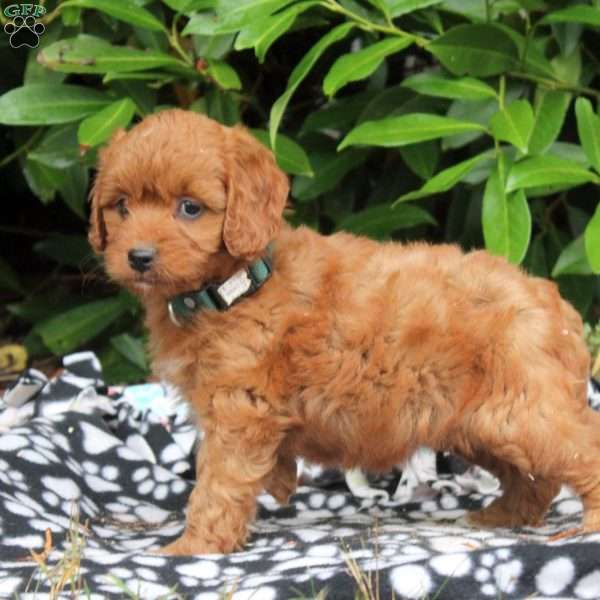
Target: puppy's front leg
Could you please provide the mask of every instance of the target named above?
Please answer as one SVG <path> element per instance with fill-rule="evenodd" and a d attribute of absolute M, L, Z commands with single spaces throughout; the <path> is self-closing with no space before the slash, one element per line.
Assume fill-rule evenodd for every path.
<path fill-rule="evenodd" d="M 256 498 L 262 489 L 267 475 L 272 472 L 277 460 L 277 451 L 283 435 L 278 426 L 280 422 L 271 413 L 270 406 L 263 400 L 243 390 L 235 390 L 231 392 L 221 392 L 212 398 L 209 420 L 203 422 L 205 433 L 198 457 L 197 482 L 188 502 L 186 528 L 181 537 L 161 550 L 164 554 L 183 555 L 213 553 L 227 553 L 242 547 L 247 535 L 247 526 L 254 516 L 256 508 Z"/>

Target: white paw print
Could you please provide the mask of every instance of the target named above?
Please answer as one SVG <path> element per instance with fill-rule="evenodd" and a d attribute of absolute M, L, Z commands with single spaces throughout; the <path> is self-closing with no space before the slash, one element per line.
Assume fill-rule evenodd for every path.
<path fill-rule="evenodd" d="M 132 476 L 132 480 L 137 483 L 137 490 L 140 495 L 146 496 L 150 495 L 156 500 L 164 500 L 169 494 L 180 494 L 185 491 L 187 487 L 186 483 L 182 480 L 173 476 L 173 474 L 161 467 L 153 466 L 151 474 L 150 468 L 145 466 L 135 470 Z"/>
<path fill-rule="evenodd" d="M 518 559 L 511 559 L 511 551 L 505 547 L 494 552 L 490 552 L 482 555 L 480 559 L 480 565 L 475 571 L 474 575 L 476 580 L 482 583 L 481 590 L 484 595 L 494 597 L 504 594 L 511 594 L 515 592 L 518 582 L 523 570 L 522 562 Z"/>

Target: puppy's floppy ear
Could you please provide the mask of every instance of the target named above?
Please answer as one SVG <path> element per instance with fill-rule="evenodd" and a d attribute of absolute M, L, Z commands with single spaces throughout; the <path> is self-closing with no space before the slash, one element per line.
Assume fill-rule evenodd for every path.
<path fill-rule="evenodd" d="M 233 256 L 250 260 L 260 254 L 278 232 L 281 224 L 283 210 L 287 199 L 289 188 L 287 177 L 279 168 L 272 153 L 240 125 L 227 130 L 226 154 L 228 197 L 223 232 L 223 239 L 229 253 Z"/>
<path fill-rule="evenodd" d="M 126 135 L 125 130 L 119 129 L 114 132 L 108 145 L 99 152 L 99 164 L 95 182 L 89 196 L 91 205 L 90 222 L 90 228 L 88 234 L 88 240 L 91 246 L 96 253 L 101 253 L 106 248 L 107 229 L 104 221 L 100 204 L 100 187 L 99 183 L 100 173 L 102 169 L 114 148 L 114 144 Z"/>
<path fill-rule="evenodd" d="M 91 204 L 90 221 L 90 228 L 88 234 L 88 240 L 93 250 L 98 254 L 99 254 L 105 250 L 107 233 L 106 227 L 100 206 L 98 189 L 95 184 L 89 196 Z"/>

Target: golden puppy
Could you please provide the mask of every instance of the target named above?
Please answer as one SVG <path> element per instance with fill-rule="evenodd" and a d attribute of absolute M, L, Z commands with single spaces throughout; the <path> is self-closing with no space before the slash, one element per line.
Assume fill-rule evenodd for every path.
<path fill-rule="evenodd" d="M 193 407 L 205 433 L 198 461 L 197 484 L 189 500 L 186 528 L 182 536 L 163 550 L 172 554 L 230 552 L 243 546 L 258 495 L 264 487 L 283 503 L 295 487 L 295 457 L 347 469 L 359 466 L 372 471 L 385 471 L 410 456 L 420 445 L 453 451 L 495 473 L 505 493 L 490 506 L 469 516 L 473 523 L 483 526 L 539 525 L 561 483 L 567 483 L 584 499 L 584 531 L 600 530 L 600 417 L 586 405 L 589 357 L 582 338 L 581 318 L 549 281 L 527 276 L 523 271 L 483 251 L 464 254 L 457 246 L 444 245 L 381 243 L 345 234 L 324 237 L 304 226 L 294 230 L 281 222 L 289 184 L 270 153 L 241 127 L 227 128 L 201 115 L 172 109 L 149 117 L 127 133 L 119 132 L 102 153 L 92 196 L 90 243 L 103 256 L 109 276 L 138 295 L 145 307 L 155 373 L 179 386 Z"/>

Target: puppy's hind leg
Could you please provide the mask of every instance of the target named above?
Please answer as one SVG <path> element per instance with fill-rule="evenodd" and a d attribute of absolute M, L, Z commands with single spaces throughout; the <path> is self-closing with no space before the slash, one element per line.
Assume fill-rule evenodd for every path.
<path fill-rule="evenodd" d="M 590 409 L 582 413 L 580 423 L 578 428 L 574 430 L 570 440 L 571 451 L 566 461 L 564 476 L 565 481 L 581 498 L 584 510 L 583 524 L 581 528 L 570 530 L 555 538 L 562 537 L 579 533 L 588 533 L 600 531 L 600 414 Z"/>
<path fill-rule="evenodd" d="M 528 526 L 540 526 L 553 499 L 559 491 L 560 486 L 559 482 L 536 478 L 532 475 L 522 473 L 515 466 L 496 458 L 479 456 L 474 461 L 489 470 L 500 479 L 502 490 L 502 496 L 496 499 L 487 507 L 469 514 L 466 519 L 473 525 L 481 527 L 504 527 L 508 528 Z"/>

